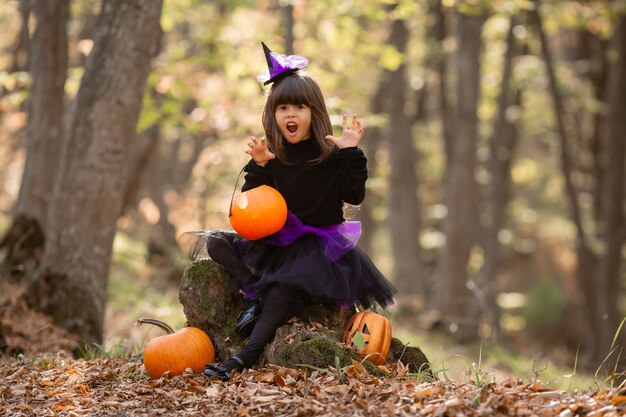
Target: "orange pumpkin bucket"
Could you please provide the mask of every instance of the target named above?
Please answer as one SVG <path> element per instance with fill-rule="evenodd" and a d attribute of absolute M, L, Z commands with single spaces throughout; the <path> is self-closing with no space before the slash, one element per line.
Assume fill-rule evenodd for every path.
<path fill-rule="evenodd" d="M 229 219 L 234 230 L 243 237 L 249 240 L 257 240 L 275 233 L 279 231 L 285 224 L 287 217 L 287 206 L 285 201 L 281 194 L 275 189 L 266 185 L 262 185 L 253 189 L 244 192 L 233 197 L 230 209 Z"/>
<path fill-rule="evenodd" d="M 386 359 L 391 345 L 391 325 L 389 320 L 385 317 L 371 311 L 362 311 L 355 314 L 349 321 L 346 326 L 342 340 L 351 347 L 361 357 L 371 362 L 376 365 L 382 365 L 386 363 Z M 358 335 L 362 342 L 358 342 L 354 338 Z"/>

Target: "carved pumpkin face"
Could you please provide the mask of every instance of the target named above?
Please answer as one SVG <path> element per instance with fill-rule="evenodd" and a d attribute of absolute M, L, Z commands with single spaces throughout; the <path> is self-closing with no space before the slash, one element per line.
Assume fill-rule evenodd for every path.
<path fill-rule="evenodd" d="M 262 185 L 258 187 L 242 193 L 234 197 L 231 207 L 230 222 L 235 231 L 243 237 L 249 240 L 257 240 L 277 232 L 284 226 L 287 216 L 287 206 L 285 201 L 281 194 L 275 189 L 266 185 Z"/>
<path fill-rule="evenodd" d="M 147 344 L 144 350 L 143 358 L 145 368 L 152 379 L 159 378 L 169 371 L 169 376 L 181 374 L 186 368 L 191 368 L 198 373 L 202 372 L 206 364 L 214 362 L 215 358 L 214 346 L 208 335 L 198 328 L 194 327 L 185 327 L 173 333 L 153 338 Z M 158 325 L 157 323 L 144 319 L 143 322 Z"/>
<path fill-rule="evenodd" d="M 381 315 L 370 311 L 361 311 L 353 316 L 349 321 L 346 327 L 343 337 L 343 342 L 351 346 L 360 357 L 365 358 L 376 365 L 381 365 L 385 363 L 391 344 L 391 325 L 388 319 Z M 362 336 L 364 346 L 359 349 L 360 343 L 356 343 L 355 336 L 360 333 L 359 340 Z"/>

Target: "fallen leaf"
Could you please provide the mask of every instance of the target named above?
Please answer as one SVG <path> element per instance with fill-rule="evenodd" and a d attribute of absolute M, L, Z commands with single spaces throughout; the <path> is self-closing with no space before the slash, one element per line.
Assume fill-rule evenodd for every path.
<path fill-rule="evenodd" d="M 277 374 L 275 374 L 273 378 L 273 382 L 279 387 L 284 387 L 286 384 L 284 379 L 281 375 Z"/>
<path fill-rule="evenodd" d="M 537 392 L 544 392 L 555 391 L 555 389 L 542 384 L 537 382 L 533 382 L 529 387 L 530 390 Z"/>
<path fill-rule="evenodd" d="M 619 396 L 615 396 L 610 400 L 611 404 L 616 404 L 626 402 L 626 396 L 624 395 L 617 395 Z"/>

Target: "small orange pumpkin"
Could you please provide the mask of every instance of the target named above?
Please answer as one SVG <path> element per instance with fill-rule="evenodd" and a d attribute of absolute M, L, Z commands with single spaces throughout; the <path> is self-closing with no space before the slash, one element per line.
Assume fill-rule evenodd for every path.
<path fill-rule="evenodd" d="M 206 364 L 214 362 L 215 358 L 214 346 L 208 335 L 200 329 L 195 327 L 185 327 L 175 332 L 170 326 L 163 322 L 155 319 L 142 318 L 136 321 L 137 326 L 145 323 L 154 325 L 166 331 L 167 335 L 159 336 L 150 340 L 144 349 L 143 358 L 145 368 L 152 379 L 159 378 L 169 371 L 169 376 L 181 374 L 186 368 L 191 368 L 198 373 L 203 371 Z"/>
<path fill-rule="evenodd" d="M 343 342 L 351 346 L 359 356 L 368 360 L 376 365 L 383 365 L 386 361 L 389 351 L 391 343 L 391 325 L 389 320 L 383 316 L 370 311 L 362 311 L 355 314 L 349 321 L 346 326 L 343 337 Z M 354 339 L 358 332 L 362 335 L 364 346 L 359 349 Z"/>
<path fill-rule="evenodd" d="M 284 226 L 287 216 L 287 206 L 285 201 L 281 194 L 275 189 L 266 185 L 262 185 L 253 189 L 244 192 L 234 197 L 232 202 L 229 216 L 231 225 L 238 234 L 249 240 L 257 240 L 277 232 Z"/>

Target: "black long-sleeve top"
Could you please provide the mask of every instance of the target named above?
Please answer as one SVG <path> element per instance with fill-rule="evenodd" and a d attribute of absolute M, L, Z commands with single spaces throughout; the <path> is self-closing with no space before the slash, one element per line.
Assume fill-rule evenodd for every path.
<path fill-rule="evenodd" d="M 343 201 L 355 205 L 360 204 L 364 198 L 367 175 L 366 158 L 362 150 L 356 146 L 337 150 L 324 162 L 317 164 L 307 162 L 320 155 L 320 147 L 314 139 L 308 139 L 295 144 L 286 143 L 286 153 L 289 164 L 285 163 L 277 158 L 270 160 L 263 168 L 251 159 L 244 169 L 246 173 L 242 192 L 264 184 L 276 188 L 286 200 L 287 207 L 306 224 L 313 226 L 324 226 L 343 222 Z"/>

